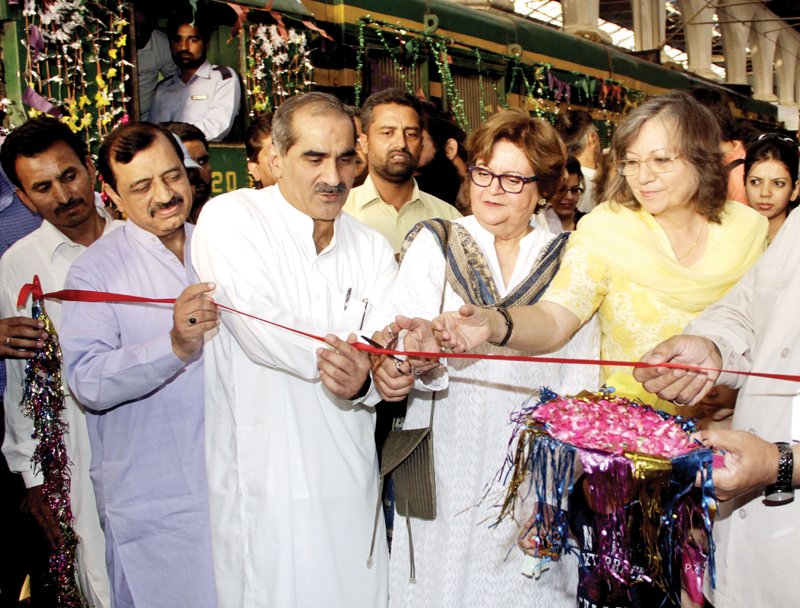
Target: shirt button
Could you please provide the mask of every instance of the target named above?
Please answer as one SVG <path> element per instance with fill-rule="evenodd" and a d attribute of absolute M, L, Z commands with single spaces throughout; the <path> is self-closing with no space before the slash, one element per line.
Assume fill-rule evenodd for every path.
<path fill-rule="evenodd" d="M 747 513 L 746 509 L 742 508 L 738 510 L 738 512 L 740 519 L 744 519 L 747 517 Z"/>
<path fill-rule="evenodd" d="M 752 427 L 748 429 L 748 432 L 752 434 L 757 435 L 756 429 Z"/>
<path fill-rule="evenodd" d="M 790 352 L 788 348 L 784 348 L 781 352 L 780 354 L 781 358 L 785 358 L 789 355 L 789 351 Z"/>

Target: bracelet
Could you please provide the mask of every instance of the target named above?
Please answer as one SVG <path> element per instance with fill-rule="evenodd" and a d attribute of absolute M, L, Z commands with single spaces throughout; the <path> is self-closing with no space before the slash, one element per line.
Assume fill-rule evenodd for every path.
<path fill-rule="evenodd" d="M 513 331 L 514 325 L 511 315 L 505 307 L 495 306 L 489 308 L 496 311 L 503 315 L 506 325 L 507 330 L 503 339 L 499 342 L 491 342 L 489 343 L 499 347 L 504 347 L 510 339 Z"/>

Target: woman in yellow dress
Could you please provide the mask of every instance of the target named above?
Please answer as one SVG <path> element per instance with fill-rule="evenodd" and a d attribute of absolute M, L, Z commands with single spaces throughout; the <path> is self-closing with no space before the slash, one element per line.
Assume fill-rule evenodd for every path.
<path fill-rule="evenodd" d="M 726 177 L 719 148 L 719 131 L 712 114 L 685 93 L 676 92 L 648 100 L 632 112 L 615 133 L 610 151 L 616 170 L 606 193 L 608 200 L 583 218 L 570 239 L 561 268 L 541 300 L 532 306 L 501 310 L 465 305 L 458 311 L 443 313 L 432 324 L 442 346 L 461 353 L 485 342 L 503 343 L 514 349 L 547 353 L 561 348 L 597 312 L 601 329 L 601 358 L 608 360 L 635 361 L 663 340 L 682 331 L 685 325 L 732 287 L 764 251 L 768 223 L 751 208 L 726 200 Z M 603 380 L 623 396 L 637 397 L 672 412 L 671 404 L 659 401 L 632 378 L 631 369 L 607 366 L 602 369 Z"/>

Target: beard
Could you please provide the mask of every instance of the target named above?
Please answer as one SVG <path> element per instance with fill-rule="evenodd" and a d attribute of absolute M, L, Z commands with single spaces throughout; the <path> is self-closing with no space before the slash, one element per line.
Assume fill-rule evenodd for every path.
<path fill-rule="evenodd" d="M 369 172 L 373 172 L 385 180 L 394 183 L 401 183 L 406 182 L 411 179 L 417 167 L 417 159 L 414 159 L 408 150 L 404 149 L 402 150 L 391 150 L 380 163 L 369 164 Z M 398 152 L 402 152 L 408 156 L 408 163 L 403 163 L 391 162 L 388 157 Z"/>
<path fill-rule="evenodd" d="M 173 57 L 175 64 L 182 70 L 195 69 L 201 66 L 205 62 L 205 57 L 203 56 L 197 58 L 189 55 L 184 55 L 178 54 Z"/>

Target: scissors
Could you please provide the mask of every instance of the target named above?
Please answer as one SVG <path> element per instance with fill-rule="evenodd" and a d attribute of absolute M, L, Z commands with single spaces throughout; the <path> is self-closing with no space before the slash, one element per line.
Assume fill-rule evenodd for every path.
<path fill-rule="evenodd" d="M 390 342 L 385 346 L 366 336 L 362 335 L 361 338 L 368 344 L 376 348 L 381 349 L 390 349 L 394 347 L 396 342 L 396 339 Z M 388 354 L 386 356 L 398 363 L 404 363 L 405 361 L 394 355 Z"/>

